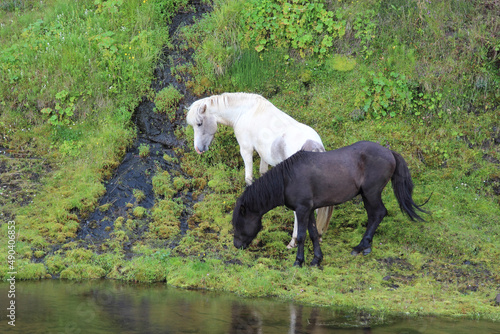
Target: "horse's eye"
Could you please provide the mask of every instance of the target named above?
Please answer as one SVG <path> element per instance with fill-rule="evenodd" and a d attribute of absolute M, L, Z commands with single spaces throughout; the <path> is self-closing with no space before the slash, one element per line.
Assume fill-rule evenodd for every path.
<path fill-rule="evenodd" d="M 201 127 L 203 123 L 202 124 L 201 122 L 196 125 L 199 127 Z"/>

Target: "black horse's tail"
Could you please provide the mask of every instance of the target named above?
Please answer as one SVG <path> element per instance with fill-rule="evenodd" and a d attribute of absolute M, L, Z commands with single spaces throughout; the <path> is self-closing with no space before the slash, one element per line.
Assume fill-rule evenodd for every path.
<path fill-rule="evenodd" d="M 416 212 L 416 210 L 429 214 L 429 212 L 420 208 L 429 201 L 430 197 L 421 205 L 417 205 L 413 200 L 412 195 L 414 186 L 411 177 L 407 164 L 401 155 L 393 151 L 392 153 L 396 161 L 396 168 L 391 178 L 393 190 L 399 204 L 401 211 L 407 213 L 411 220 L 425 221 Z"/>

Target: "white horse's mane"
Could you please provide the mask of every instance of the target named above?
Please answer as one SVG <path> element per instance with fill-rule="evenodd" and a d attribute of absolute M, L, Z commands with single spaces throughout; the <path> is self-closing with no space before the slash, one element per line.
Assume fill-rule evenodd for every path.
<path fill-rule="evenodd" d="M 192 103 L 190 107 L 186 118 L 189 124 L 196 124 L 199 120 L 200 117 L 196 111 L 198 110 L 199 106 L 203 104 L 207 104 L 208 110 L 212 109 L 209 107 L 222 108 L 231 108 L 229 107 L 240 105 L 246 101 L 251 100 L 252 103 L 265 104 L 272 104 L 261 95 L 252 93 L 237 92 L 235 93 L 223 93 L 219 95 L 214 95 L 200 99 Z"/>
<path fill-rule="evenodd" d="M 235 93 L 224 93 L 219 95 L 215 95 L 202 99 L 196 102 L 204 102 L 209 103 L 213 106 L 222 106 L 227 107 L 231 106 L 235 104 L 239 104 L 244 101 L 251 100 L 262 103 L 263 102 L 269 102 L 265 98 L 260 95 L 252 93 L 237 92 Z"/>

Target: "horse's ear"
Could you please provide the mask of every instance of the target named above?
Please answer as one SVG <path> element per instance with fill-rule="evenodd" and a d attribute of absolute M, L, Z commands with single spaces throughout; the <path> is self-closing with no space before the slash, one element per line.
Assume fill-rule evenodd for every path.
<path fill-rule="evenodd" d="M 199 114 L 204 114 L 206 111 L 207 106 L 206 104 L 202 104 L 199 108 Z"/>
<path fill-rule="evenodd" d="M 246 209 L 244 205 L 242 204 L 239 209 L 240 213 L 241 216 L 245 216 L 246 212 Z"/>

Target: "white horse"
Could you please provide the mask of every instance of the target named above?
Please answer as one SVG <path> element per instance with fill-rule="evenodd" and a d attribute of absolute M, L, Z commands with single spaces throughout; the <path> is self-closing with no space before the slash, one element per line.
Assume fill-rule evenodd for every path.
<path fill-rule="evenodd" d="M 268 165 L 274 166 L 300 150 L 324 152 L 325 150 L 320 137 L 312 128 L 295 120 L 280 110 L 262 96 L 256 94 L 242 93 L 225 93 L 197 100 L 191 105 L 187 114 L 187 123 L 194 128 L 194 148 L 200 154 L 207 151 L 215 135 L 218 123 L 230 126 L 233 128 L 245 166 L 245 180 L 247 185 L 252 184 L 253 158 L 253 150 L 257 151 L 261 159 L 260 164 L 260 175 L 268 171 Z M 317 228 L 320 237 L 326 230 L 333 211 L 333 206 L 317 209 Z M 292 239 L 287 247 L 291 248 L 296 245 L 297 231 L 297 220 L 296 215 Z"/>

